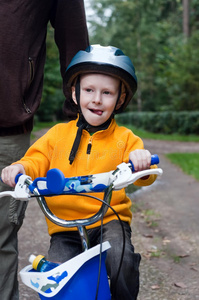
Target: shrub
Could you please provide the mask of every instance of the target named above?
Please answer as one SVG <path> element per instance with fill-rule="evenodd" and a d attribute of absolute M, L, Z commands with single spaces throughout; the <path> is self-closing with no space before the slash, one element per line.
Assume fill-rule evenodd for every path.
<path fill-rule="evenodd" d="M 116 120 L 120 123 L 125 125 L 129 124 L 141 129 L 156 133 L 173 134 L 171 133 L 186 134 L 199 134 L 199 111 L 183 111 L 181 112 L 168 111 L 164 112 L 127 112 L 116 116 Z"/>

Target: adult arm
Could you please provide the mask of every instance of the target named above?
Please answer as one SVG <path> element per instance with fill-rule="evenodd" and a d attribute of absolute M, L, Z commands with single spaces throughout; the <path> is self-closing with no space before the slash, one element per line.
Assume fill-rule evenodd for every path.
<path fill-rule="evenodd" d="M 58 47 L 60 56 L 61 73 L 63 78 L 67 66 L 70 62 L 73 56 L 80 50 L 84 50 L 89 44 L 88 32 L 85 13 L 84 2 L 83 0 L 56 0 L 54 2 L 54 6 L 51 19 L 51 23 L 55 30 L 55 41 Z"/>

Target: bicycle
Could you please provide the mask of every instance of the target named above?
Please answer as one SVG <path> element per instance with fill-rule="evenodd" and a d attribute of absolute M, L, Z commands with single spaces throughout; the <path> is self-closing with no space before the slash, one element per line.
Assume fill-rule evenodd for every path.
<path fill-rule="evenodd" d="M 112 209 L 110 204 L 111 200 L 112 191 L 124 188 L 133 183 L 140 178 L 152 174 L 160 175 L 164 172 L 160 168 L 154 169 L 150 169 L 133 173 L 133 167 L 131 163 L 122 163 L 113 171 L 93 175 L 65 178 L 63 173 L 57 169 L 52 169 L 48 171 L 46 177 L 40 177 L 32 181 L 30 177 L 26 175 L 18 174 L 16 178 L 16 185 L 14 191 L 8 191 L 0 193 L 0 198 L 9 195 L 22 201 L 26 201 L 36 197 L 39 205 L 42 211 L 47 218 L 56 224 L 63 227 L 77 227 L 81 240 L 83 252 L 75 257 L 47 272 L 37 272 L 33 270 L 32 265 L 28 265 L 19 272 L 23 283 L 34 290 L 39 294 L 40 299 L 63 299 L 72 300 L 76 299 L 95 300 L 110 300 L 111 296 L 105 264 L 106 253 L 111 246 L 108 241 L 99 244 L 93 248 L 89 248 L 89 243 L 85 227 L 94 223 L 101 219 L 101 223 L 108 208 Z M 71 220 L 60 219 L 50 211 L 45 200 L 45 196 L 66 195 L 70 195 L 75 194 L 94 198 L 102 202 L 100 209 L 95 215 L 87 219 Z M 102 200 L 87 194 L 94 192 L 104 192 L 104 199 Z M 159 164 L 159 159 L 157 155 L 153 155 L 151 159 L 151 164 Z M 122 262 L 122 253 L 121 255 L 120 267 Z M 125 241 L 122 242 L 124 247 Z"/>

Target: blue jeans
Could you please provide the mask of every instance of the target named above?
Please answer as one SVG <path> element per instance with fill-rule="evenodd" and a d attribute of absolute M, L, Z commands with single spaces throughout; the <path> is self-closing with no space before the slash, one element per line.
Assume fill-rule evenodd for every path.
<path fill-rule="evenodd" d="M 108 275 L 110 278 L 112 299 L 117 300 L 136 300 L 139 290 L 139 266 L 141 258 L 140 254 L 134 252 L 134 248 L 131 242 L 131 228 L 127 223 L 123 222 L 125 233 L 125 249 L 123 261 L 118 281 L 116 283 L 116 278 L 122 251 L 123 242 L 122 244 L 122 230 L 119 221 L 115 220 L 108 223 L 103 226 L 103 241 L 109 241 L 112 247 L 107 251 L 106 266 Z M 48 254 L 48 259 L 52 261 L 60 262 L 62 263 L 81 253 L 82 249 L 79 233 L 75 231 L 68 232 L 64 232 L 53 234 L 51 238 L 50 247 Z M 88 230 L 89 237 L 91 246 L 94 246 L 100 243 L 100 227 L 96 227 L 96 228 Z"/>

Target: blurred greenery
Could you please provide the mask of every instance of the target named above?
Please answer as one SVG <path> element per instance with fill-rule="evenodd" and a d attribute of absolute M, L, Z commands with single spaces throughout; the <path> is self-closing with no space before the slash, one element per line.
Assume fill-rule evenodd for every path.
<path fill-rule="evenodd" d="M 162 140 L 171 141 L 190 142 L 199 142 L 199 136 L 197 135 L 189 135 L 171 134 L 167 134 L 155 133 L 151 132 L 141 129 L 136 128 L 136 127 L 129 124 L 128 124 L 124 126 L 128 128 L 129 128 L 133 133 L 143 139 L 147 139 Z M 122 124 L 118 124 L 121 126 L 122 126 Z"/>
<path fill-rule="evenodd" d="M 170 160 L 173 163 L 179 166 L 183 171 L 189 175 L 191 175 L 197 179 L 198 181 L 199 179 L 199 153 L 172 153 L 166 155 Z"/>
<path fill-rule="evenodd" d="M 182 24 L 183 16 L 183 6 L 182 1 L 174 0 L 122 0 L 103 0 L 99 2 L 98 0 L 90 0 L 93 9 L 95 13 L 89 16 L 89 20 L 91 36 L 91 43 L 98 43 L 104 45 L 112 45 L 121 48 L 132 60 L 135 66 L 138 79 L 138 91 L 132 104 L 129 110 L 155 111 L 164 110 L 192 110 L 199 109 L 199 46 L 198 48 L 199 40 L 199 0 L 190 1 L 189 6 L 189 14 L 190 20 L 189 27 L 191 34 L 189 38 L 185 37 Z"/>
<path fill-rule="evenodd" d="M 137 128 L 146 130 L 155 133 L 170 134 L 191 135 L 198 135 L 199 131 L 199 111 L 182 111 L 178 112 L 172 111 L 160 111 L 156 112 L 127 112 L 116 115 L 116 120 L 121 123 L 125 125 L 131 124 Z"/>
<path fill-rule="evenodd" d="M 128 107 L 126 111 L 146 111 L 169 112 L 192 111 L 199 110 L 199 8 L 199 0 L 195 0 L 189 1 L 189 22 L 188 24 L 190 35 L 186 36 L 183 30 L 183 1 L 179 0 L 100 0 L 89 0 L 87 3 L 87 10 L 92 9 L 92 13 L 87 16 L 90 39 L 91 44 L 113 45 L 122 49 L 126 55 L 130 56 L 135 66 L 136 72 L 138 79 L 138 89 L 134 99 Z M 36 121 L 54 121 L 63 119 L 62 107 L 65 98 L 62 89 L 62 79 L 60 73 L 59 56 L 57 48 L 54 41 L 54 29 L 49 25 L 47 39 L 47 54 L 45 70 L 43 96 L 41 105 L 36 115 Z"/>
<path fill-rule="evenodd" d="M 38 122 L 38 121 L 34 123 L 33 132 L 33 133 L 37 131 L 39 131 L 43 129 L 50 128 L 57 124 L 58 123 L 60 122 L 58 121 L 56 121 L 52 122 L 54 121 L 44 122 Z"/>
<path fill-rule="evenodd" d="M 59 56 L 57 47 L 54 41 L 54 30 L 49 24 L 46 45 L 46 60 L 44 72 L 44 84 L 41 104 L 37 113 L 36 114 L 35 119 L 43 122 L 54 121 L 64 118 L 62 110 L 63 103 L 65 98 L 62 89 L 62 80 L 60 72 Z"/>

